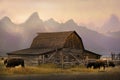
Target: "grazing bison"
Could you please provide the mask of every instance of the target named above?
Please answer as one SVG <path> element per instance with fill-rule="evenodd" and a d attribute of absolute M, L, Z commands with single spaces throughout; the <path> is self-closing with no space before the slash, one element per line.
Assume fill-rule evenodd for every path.
<path fill-rule="evenodd" d="M 115 65 L 113 61 L 109 61 L 108 64 L 109 67 L 115 67 Z"/>
<path fill-rule="evenodd" d="M 21 65 L 23 68 L 24 66 L 24 60 L 22 59 L 13 58 L 11 59 L 5 59 L 4 61 L 4 65 L 5 63 L 6 67 L 13 67 Z"/>
<path fill-rule="evenodd" d="M 96 61 L 94 62 L 90 62 L 87 64 L 87 68 L 92 68 L 92 66 L 94 70 L 95 69 L 99 68 L 99 70 L 102 66 L 105 70 L 106 62 L 102 61 Z"/>

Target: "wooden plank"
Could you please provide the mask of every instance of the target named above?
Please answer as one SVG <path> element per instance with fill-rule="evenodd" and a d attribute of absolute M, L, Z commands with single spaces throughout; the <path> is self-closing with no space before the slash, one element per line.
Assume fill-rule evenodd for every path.
<path fill-rule="evenodd" d="M 47 61 L 48 61 L 58 52 L 54 52 L 48 59 Z"/>
<path fill-rule="evenodd" d="M 61 64 L 63 70 L 64 67 L 64 57 L 62 51 L 60 52 L 61 58 Z"/>
<path fill-rule="evenodd" d="M 45 56 L 43 54 L 42 58 L 44 59 L 42 60 L 44 65 L 45 61 Z"/>
<path fill-rule="evenodd" d="M 82 62 L 75 56 L 70 52 L 68 53 L 75 58 L 80 64 Z"/>

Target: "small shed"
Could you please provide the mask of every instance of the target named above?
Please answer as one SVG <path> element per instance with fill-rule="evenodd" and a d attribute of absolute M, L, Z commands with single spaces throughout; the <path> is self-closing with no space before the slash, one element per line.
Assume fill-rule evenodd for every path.
<path fill-rule="evenodd" d="M 99 54 L 94 53 L 96 52 L 87 51 L 89 50 L 84 50 L 85 57 L 88 59 L 100 59 L 101 55 Z"/>
<path fill-rule="evenodd" d="M 100 58 L 100 55 L 98 54 L 92 53 L 89 51 L 85 50 L 81 37 L 74 31 L 67 31 L 65 32 L 58 32 L 42 33 L 38 33 L 38 34 L 34 39 L 32 43 L 30 48 L 21 50 L 15 51 L 8 53 L 7 53 L 9 58 L 13 57 L 22 58 L 24 59 L 26 64 L 31 64 L 29 65 L 36 64 L 49 63 L 62 64 L 62 65 L 66 63 L 68 63 L 77 64 L 75 63 L 81 64 L 83 61 L 85 57 L 85 53 L 86 54 L 91 58 L 95 58 L 96 59 Z"/>

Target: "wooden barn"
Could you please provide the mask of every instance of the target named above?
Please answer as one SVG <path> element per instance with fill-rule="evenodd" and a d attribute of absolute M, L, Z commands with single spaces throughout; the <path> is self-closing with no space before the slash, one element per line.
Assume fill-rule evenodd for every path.
<path fill-rule="evenodd" d="M 34 39 L 32 43 L 30 48 L 16 51 L 8 53 L 6 54 L 8 54 L 8 58 L 14 58 L 12 57 L 22 58 L 24 59 L 26 64 L 30 64 L 30 65 L 34 64 L 49 63 L 63 64 L 68 63 L 77 64 L 75 63 L 79 64 L 83 63 L 83 61 L 87 55 L 88 58 L 92 58 L 96 59 L 100 58 L 101 55 L 93 53 L 89 51 L 84 48 L 82 40 L 78 34 L 74 31 L 68 31 L 66 32 L 60 32 L 44 33 L 38 33 L 38 34 Z"/>

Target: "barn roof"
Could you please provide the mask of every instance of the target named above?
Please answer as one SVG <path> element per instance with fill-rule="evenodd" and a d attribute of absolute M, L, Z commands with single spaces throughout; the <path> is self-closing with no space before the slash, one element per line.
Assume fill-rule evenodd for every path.
<path fill-rule="evenodd" d="M 66 40 L 72 33 L 75 33 L 79 38 L 81 40 L 80 36 L 74 31 L 68 31 L 64 32 L 54 32 L 50 33 L 52 32 L 48 33 L 38 33 L 38 36 L 34 38 L 33 42 L 30 48 L 63 48 Z"/>
<path fill-rule="evenodd" d="M 83 50 L 86 52 L 94 55 L 101 56 L 103 55 L 97 54 L 97 53 L 86 50 Z"/>
<path fill-rule="evenodd" d="M 32 43 L 30 48 L 16 51 L 14 51 L 6 54 L 11 55 L 16 55 L 14 54 L 21 55 L 23 54 L 24 55 L 29 55 L 27 54 L 31 55 L 36 54 L 34 55 L 38 54 L 42 54 L 47 53 L 53 51 L 55 51 L 57 49 L 58 50 L 63 48 L 65 44 L 66 39 L 72 34 L 75 33 L 78 37 L 81 41 L 82 40 L 78 34 L 74 31 L 67 31 L 63 32 L 56 32 L 42 33 L 38 33 L 38 34 L 34 39 Z M 84 49 L 83 42 L 82 44 L 82 45 Z"/>
<path fill-rule="evenodd" d="M 27 48 L 29 49 L 25 49 L 16 51 L 14 51 L 6 54 L 11 55 L 38 55 L 51 52 L 55 51 L 55 49 L 33 49 Z"/>

